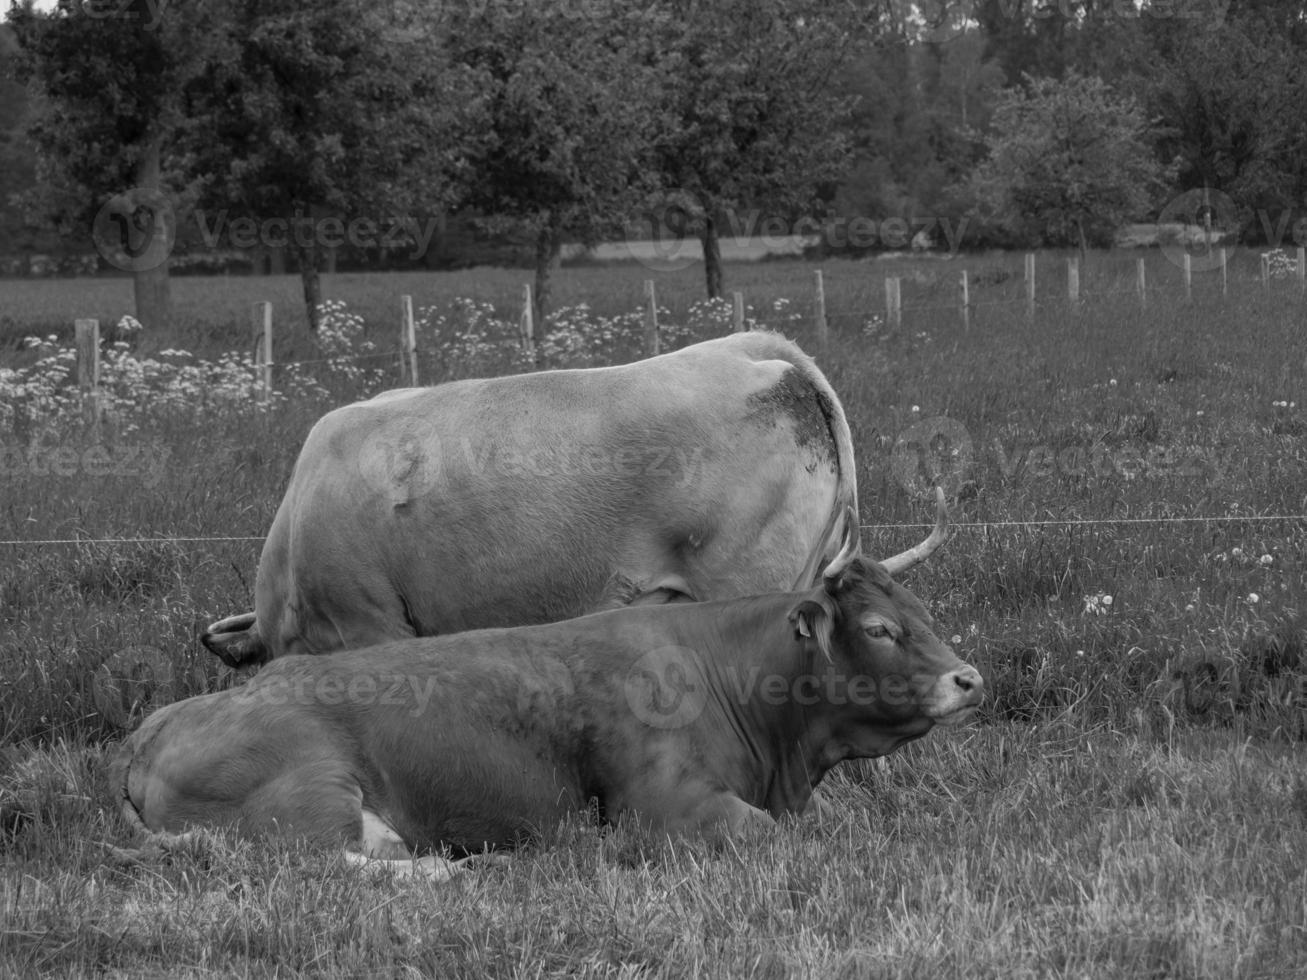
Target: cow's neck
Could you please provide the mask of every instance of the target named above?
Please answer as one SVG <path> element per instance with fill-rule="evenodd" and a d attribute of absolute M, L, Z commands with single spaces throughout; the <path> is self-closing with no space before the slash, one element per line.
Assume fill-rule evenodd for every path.
<path fill-rule="evenodd" d="M 704 723 L 725 729 L 711 732 L 709 737 L 719 738 L 731 734 L 737 749 L 732 758 L 723 757 L 723 771 L 717 774 L 745 801 L 774 814 L 800 811 L 808 804 L 813 789 L 830 767 L 846 756 L 831 751 L 831 720 L 823 707 L 826 698 L 819 696 L 817 705 L 803 706 L 795 698 L 809 696 L 804 679 L 818 676 L 811 653 L 796 639 L 786 617 L 793 600 L 788 595 L 756 598 L 713 622 L 720 639 L 701 667 L 711 679 L 713 712 L 705 712 Z"/>

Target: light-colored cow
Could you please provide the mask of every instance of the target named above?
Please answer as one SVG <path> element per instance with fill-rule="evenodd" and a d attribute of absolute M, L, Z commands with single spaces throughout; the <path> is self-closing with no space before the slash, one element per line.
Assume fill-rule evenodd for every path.
<path fill-rule="evenodd" d="M 750 331 L 627 365 L 454 382 L 429 388 L 398 390 L 333 411 L 316 424 L 305 443 L 258 564 L 254 612 L 219 620 L 202 638 L 207 647 L 233 667 L 293 653 L 318 654 L 401 638 L 561 620 L 625 603 L 637 595 L 704 600 L 786 589 L 802 577 L 807 585 L 838 547 L 840 515 L 857 504 L 853 451 L 845 413 L 824 375 L 797 346 L 777 334 Z"/>
<path fill-rule="evenodd" d="M 472 853 L 515 847 L 574 811 L 591 809 L 605 820 L 631 819 L 668 834 L 730 834 L 802 811 L 823 775 L 843 759 L 881 756 L 939 726 L 968 718 L 982 699 L 982 678 L 933 634 L 930 614 L 889 574 L 921 560 L 944 539 L 942 494 L 939 525 L 925 544 L 881 565 L 856 555 L 857 528 L 850 517 L 845 547 L 809 590 L 709 602 L 622 608 L 561 623 L 406 640 L 362 650 L 276 660 L 245 686 L 180 702 L 157 711 L 122 745 L 111 769 L 129 823 L 152 834 L 176 835 L 203 826 L 236 826 L 242 833 L 285 832 L 344 847 L 354 860 L 445 877 Z"/>

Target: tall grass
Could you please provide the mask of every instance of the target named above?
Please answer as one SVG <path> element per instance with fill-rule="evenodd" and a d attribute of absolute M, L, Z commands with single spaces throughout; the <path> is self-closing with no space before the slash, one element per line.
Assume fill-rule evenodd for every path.
<path fill-rule="evenodd" d="M 258 541 L 0 547 L 0 862 L 4 864 L 0 962 L 11 971 L 387 973 L 599 975 L 1290 976 L 1307 967 L 1307 787 L 1301 775 L 1307 724 L 1307 522 L 1250 519 L 1307 513 L 1302 327 L 1305 300 L 1292 282 L 1254 283 L 1255 257 L 1233 263 L 1227 299 L 1214 273 L 1198 277 L 1186 302 L 1178 270 L 1151 256 L 1147 309 L 1133 293 L 1133 257 L 1091 256 L 1077 310 L 1065 301 L 1061 255 L 1043 253 L 1036 317 L 1026 320 L 1020 256 L 970 256 L 951 261 L 832 262 L 824 266 L 832 345 L 822 365 L 842 398 L 854 433 L 866 551 L 887 554 L 916 541 L 931 513 L 919 490 L 934 472 L 949 490 L 954 540 L 906 582 L 936 613 L 941 634 L 984 673 L 990 695 L 977 730 L 911 745 L 882 772 L 853 766 L 833 783 L 833 814 L 715 854 L 575 825 L 561 829 L 514 868 L 477 875 L 446 889 L 362 883 L 325 855 L 229 841 L 212 854 L 146 873 L 112 871 L 96 843 L 122 834 L 95 780 L 102 744 L 154 705 L 233 682 L 197 645 L 198 628 L 219 615 L 251 608 Z M 72 454 L 69 476 L 29 465 L 24 431 L 1 432 L 0 539 L 255 536 L 265 534 L 305 433 L 322 411 L 389 383 L 389 360 L 376 373 L 319 373 L 325 384 L 269 408 L 146 411 L 99 442 L 161 463 L 92 475 L 83 454 L 96 440 L 67 419 L 41 437 Z M 401 292 L 425 312 L 423 380 L 522 366 L 507 351 L 523 273 L 479 269 L 463 273 L 327 277 L 326 293 L 362 322 L 351 342 L 394 350 Z M 330 356 L 301 327 L 294 279 L 177 279 L 177 322 L 166 336 L 127 338 L 134 357 L 182 347 L 203 360 L 249 345 L 248 304 L 267 299 L 277 304 L 279 362 Z M 0 367 L 29 368 L 23 334 L 68 336 L 78 315 L 115 323 L 131 309 L 125 280 L 0 284 Z M 641 268 L 585 266 L 560 273 L 556 302 L 589 307 L 557 325 L 556 363 L 589 363 L 575 337 L 605 337 L 602 358 L 637 357 Z M 816 347 L 809 310 L 811 266 L 788 261 L 729 269 L 756 319 Z M 672 346 L 724 331 L 726 320 L 699 307 L 699 270 L 654 274 Z M 904 325 L 885 324 L 883 278 L 903 275 Z M 965 330 L 957 305 L 960 270 L 971 275 L 972 325 Z M 484 308 L 472 332 L 457 299 Z"/>

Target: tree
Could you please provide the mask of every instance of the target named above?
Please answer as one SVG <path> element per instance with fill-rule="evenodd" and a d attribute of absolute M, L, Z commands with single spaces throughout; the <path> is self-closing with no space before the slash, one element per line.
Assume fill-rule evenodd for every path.
<path fill-rule="evenodd" d="M 1204 187 L 1222 191 L 1237 203 L 1238 212 L 1245 220 L 1259 207 L 1265 213 L 1300 206 L 1307 188 L 1307 118 L 1300 109 L 1307 93 L 1307 23 L 1295 31 L 1256 10 L 1198 29 L 1160 24 L 1154 34 L 1156 52 L 1147 90 L 1150 104 L 1164 123 L 1160 145 L 1179 160 L 1179 189 Z"/>
<path fill-rule="evenodd" d="M 658 13 L 614 0 L 592 0 L 584 5 L 563 0 L 544 0 L 532 3 L 468 3 L 452 31 L 458 59 L 483 79 L 488 139 L 468 164 L 478 177 L 466 202 L 532 238 L 535 257 L 534 313 L 541 323 L 548 309 L 551 272 L 557 265 L 565 236 L 591 246 L 619 223 L 654 184 L 648 156 L 656 134 L 664 125 L 659 113 L 659 77 L 654 68 L 651 42 L 658 32 Z"/>
<path fill-rule="evenodd" d="M 186 88 L 211 57 L 214 8 L 204 2 L 174 2 L 158 20 L 150 2 L 139 0 L 117 5 L 104 17 L 76 0 L 60 0 L 53 11 L 43 14 L 27 1 L 10 9 L 9 20 L 21 50 L 17 72 L 33 93 L 28 133 L 38 151 L 38 191 L 25 202 L 30 209 L 46 214 L 67 235 L 94 231 L 96 243 L 108 260 L 134 274 L 136 318 L 148 328 L 162 327 L 170 318 L 168 260 L 179 206 L 183 210 L 191 192 L 182 137 L 186 117 L 182 103 Z"/>
<path fill-rule="evenodd" d="M 1153 128 L 1134 98 L 1117 94 L 1102 80 L 1069 72 L 1064 80 L 1027 78 L 1028 90 L 1010 90 L 999 103 L 987 141 L 990 155 L 975 174 L 979 195 L 999 219 L 1014 230 L 1037 234 L 1049 243 L 1077 245 L 1083 258 L 1090 238 L 1104 240 L 1125 220 L 1145 213 L 1174 170 L 1157 162 L 1149 146 Z"/>
<path fill-rule="evenodd" d="M 856 24 L 848 12 L 855 8 L 795 0 L 670 0 L 671 32 L 661 56 L 671 128 L 658 142 L 658 167 L 665 187 L 676 199 L 697 201 L 697 229 L 704 251 L 706 288 L 710 298 L 722 295 L 723 279 L 719 239 L 727 217 L 733 209 L 752 208 L 775 213 L 812 213 L 818 207 L 818 191 L 844 174 L 850 161 L 849 142 L 843 128 L 853 101 L 834 94 L 830 79 L 850 48 Z"/>
<path fill-rule="evenodd" d="M 462 154 L 480 104 L 471 74 L 453 70 L 444 55 L 440 16 L 403 0 L 381 4 L 360 0 L 236 0 L 222 26 L 227 58 L 213 58 L 195 89 L 189 110 L 204 134 L 192 143 L 196 171 L 203 176 L 202 202 L 220 210 L 207 225 L 211 235 L 219 222 L 254 221 L 263 245 L 290 245 L 297 256 L 309 327 L 316 330 L 321 299 L 320 272 L 324 247 L 342 239 L 348 227 L 379 238 L 394 218 L 436 215 L 457 199 Z"/>

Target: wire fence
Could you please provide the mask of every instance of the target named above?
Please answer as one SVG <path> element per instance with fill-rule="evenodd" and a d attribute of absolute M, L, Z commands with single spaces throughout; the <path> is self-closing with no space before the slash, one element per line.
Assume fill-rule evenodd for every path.
<path fill-rule="evenodd" d="M 983 521 L 950 523 L 948 528 L 961 530 L 1093 526 L 1130 526 L 1176 524 L 1299 523 L 1307 523 L 1307 514 L 1301 515 L 1233 515 L 1169 517 L 1044 519 L 1024 521 Z M 259 543 L 266 541 L 266 536 L 141 536 L 137 537 L 17 539 L 0 540 L 0 547 L 73 546 L 110 546 L 172 544 Z M 861 531 L 902 530 L 917 530 L 934 527 L 927 523 L 882 524 L 859 524 Z"/>
<path fill-rule="evenodd" d="M 913 303 L 902 306 L 902 277 L 885 276 L 885 318 L 898 327 L 906 315 L 929 312 L 956 312 L 969 327 L 971 312 L 978 309 L 1023 307 L 1032 318 L 1036 310 L 1079 305 L 1085 298 L 1136 297 L 1145 309 L 1151 297 L 1174 298 L 1174 289 L 1147 282 L 1143 258 L 1136 260 L 1134 287 L 1082 290 L 1077 258 L 1066 259 L 1066 298 L 1048 299 L 1049 291 L 1037 299 L 1035 256 L 1030 252 L 1024 261 L 1023 296 L 972 301 L 969 286 L 986 284 L 963 269 L 958 270 L 958 301 L 947 303 Z M 1307 523 L 1307 515 L 1219 515 L 1182 517 L 1092 518 L 962 522 L 949 525 L 959 530 L 1094 526 L 1128 526 L 1168 524 Z M 401 383 L 418 384 L 418 355 L 432 352 L 418 351 L 411 296 L 401 297 L 400 346 L 392 350 L 334 354 L 320 357 L 274 362 L 280 367 L 386 359 L 399 362 Z M 53 538 L 0 540 L 0 547 L 123 546 L 174 544 L 262 543 L 265 536 L 142 536 L 98 538 Z M 97 403 L 99 340 L 98 320 L 78 320 L 77 325 L 78 382 L 88 403 Z M 262 371 L 264 396 L 272 393 L 272 304 L 256 303 L 252 314 L 257 339 L 256 367 Z M 822 271 L 814 270 L 813 311 L 819 347 L 824 351 L 829 320 L 871 322 L 882 314 L 850 310 L 826 312 Z M 1276 270 L 1263 253 L 1259 281 L 1263 292 L 1269 292 L 1273 279 L 1293 275 L 1302 295 L 1307 296 L 1307 256 L 1300 246 L 1296 262 Z M 658 308 L 652 280 L 644 283 L 644 339 L 646 356 L 659 353 Z M 524 289 L 517 337 L 525 351 L 535 359 L 536 339 L 530 286 Z M 732 293 L 732 327 L 737 333 L 746 329 L 746 309 L 742 292 Z M 919 530 L 931 524 L 861 524 L 861 530 Z M 1219 250 L 1221 295 L 1228 295 L 1228 265 L 1225 249 Z M 1192 296 L 1191 262 L 1186 252 L 1182 265 L 1185 296 Z M 1113 278 L 1117 283 L 1126 276 L 1119 272 Z M 1017 277 L 1005 274 L 1003 281 Z"/>

